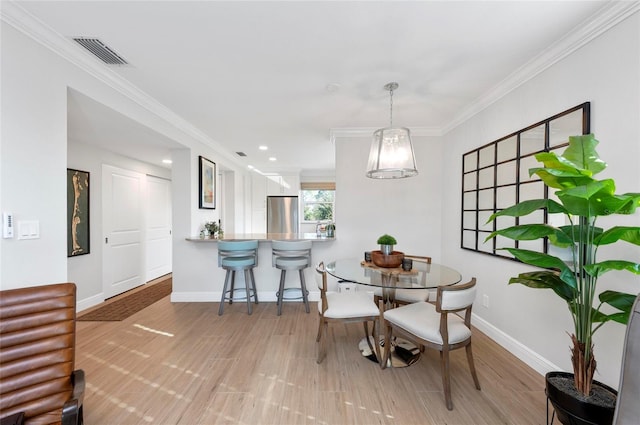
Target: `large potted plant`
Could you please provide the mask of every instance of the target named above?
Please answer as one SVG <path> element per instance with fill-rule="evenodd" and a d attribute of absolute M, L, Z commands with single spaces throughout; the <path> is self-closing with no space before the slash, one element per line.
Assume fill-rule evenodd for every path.
<path fill-rule="evenodd" d="M 565 250 L 568 260 L 547 253 L 515 248 L 503 248 L 524 263 L 546 269 L 522 273 L 510 279 L 509 284 L 517 283 L 532 288 L 549 288 L 566 302 L 574 324 L 571 354 L 573 373 L 570 377 L 577 392 L 576 396 L 566 396 L 564 391 L 558 392 L 557 379 L 568 374 L 550 372 L 547 376 L 547 394 L 552 402 L 561 423 L 612 423 L 616 392 L 592 379 L 597 365 L 593 349 L 593 335 L 605 322 L 612 321 L 626 324 L 635 295 L 609 290 L 597 293 L 596 286 L 599 278 L 608 271 L 617 270 L 640 274 L 640 263 L 622 260 L 597 260 L 598 247 L 623 241 L 640 246 L 640 227 L 615 226 L 605 230 L 597 226 L 598 217 L 616 214 L 632 214 L 640 204 L 640 193 L 615 194 L 615 184 L 612 179 L 596 180 L 593 176 L 605 169 L 607 165 L 599 157 L 595 149 L 598 143 L 593 134 L 569 137 L 569 145 L 561 156 L 551 152 L 538 153 L 535 157 L 544 167 L 529 169 L 530 176 L 536 173 L 549 188 L 556 189 L 555 194 L 560 202 L 549 199 L 527 200 L 493 214 L 489 222 L 501 216 L 521 217 L 543 208 L 550 214 L 560 213 L 566 215 L 566 225 L 556 227 L 546 224 L 523 224 L 494 231 L 486 240 L 499 236 L 519 241 L 547 238 L 549 243 Z M 612 392 L 613 405 L 601 411 L 592 404 L 596 385 Z M 561 404 L 568 399 L 570 403 L 579 402 L 573 408 Z M 600 308 L 605 305 L 613 307 L 609 313 Z M 597 295 L 598 305 L 593 304 Z"/>

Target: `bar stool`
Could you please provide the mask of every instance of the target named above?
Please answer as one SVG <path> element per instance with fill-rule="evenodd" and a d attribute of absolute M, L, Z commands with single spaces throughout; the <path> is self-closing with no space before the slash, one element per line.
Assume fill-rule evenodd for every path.
<path fill-rule="evenodd" d="M 300 299 L 300 297 L 292 298 L 284 298 L 284 292 L 293 289 L 298 289 L 292 287 L 288 288 L 284 288 L 286 273 L 289 270 L 298 270 L 300 278 L 300 286 L 305 307 L 306 312 L 309 313 L 308 293 L 305 282 L 304 273 L 304 269 L 311 267 L 311 255 L 312 241 L 272 241 L 272 265 L 281 270 L 279 289 L 276 295 L 277 297 L 278 315 L 281 315 L 283 299 Z"/>
<path fill-rule="evenodd" d="M 229 301 L 230 305 L 234 300 L 234 292 L 245 289 L 248 314 L 252 314 L 251 298 L 258 304 L 258 299 L 253 268 L 257 266 L 258 262 L 258 256 L 257 254 L 258 244 L 257 240 L 249 241 L 221 241 L 218 242 L 218 266 L 226 270 L 225 280 L 218 314 L 222 316 L 225 301 Z M 244 271 L 244 288 L 235 288 L 235 275 L 237 271 Z M 245 297 L 238 297 L 241 301 Z"/>

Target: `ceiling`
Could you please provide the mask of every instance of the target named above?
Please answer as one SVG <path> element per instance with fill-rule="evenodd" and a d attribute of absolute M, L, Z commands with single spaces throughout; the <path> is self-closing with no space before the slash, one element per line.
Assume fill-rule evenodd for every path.
<path fill-rule="evenodd" d="M 208 137 L 213 146 L 223 146 L 240 164 L 269 169 L 309 171 L 334 168 L 334 152 L 330 131 L 349 129 L 372 130 L 389 124 L 389 94 L 382 87 L 392 80 L 400 85 L 394 94 L 393 124 L 438 134 L 448 129 L 522 70 L 585 22 L 593 20 L 609 1 L 350 1 L 256 1 L 20 1 L 16 3 L 66 39 L 82 55 L 90 55 L 70 39 L 78 36 L 97 37 L 130 63 L 124 66 L 109 66 L 110 70 L 127 80 Z M 70 97 L 69 138 L 99 144 L 119 153 L 153 162 L 177 144 L 74 91 Z M 236 151 L 246 152 L 246 159 L 235 155 Z M 268 151 L 259 151 L 258 145 L 267 145 Z"/>

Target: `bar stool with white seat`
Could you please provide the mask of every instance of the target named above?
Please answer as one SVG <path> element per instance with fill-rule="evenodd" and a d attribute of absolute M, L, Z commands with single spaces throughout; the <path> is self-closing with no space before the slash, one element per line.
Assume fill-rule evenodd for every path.
<path fill-rule="evenodd" d="M 302 292 L 302 298 L 304 302 L 306 312 L 309 313 L 308 293 L 306 286 L 303 270 L 311 266 L 311 255 L 312 241 L 280 241 L 274 240 L 272 243 L 272 262 L 273 266 L 281 270 L 279 289 L 276 295 L 277 299 L 278 315 L 281 315 L 283 299 L 285 299 L 284 295 L 285 291 L 298 288 L 285 288 L 286 271 L 290 270 L 298 270 L 300 278 L 300 288 Z"/>
<path fill-rule="evenodd" d="M 220 240 L 218 243 L 218 266 L 226 270 L 225 280 L 218 314 L 222 316 L 225 301 L 229 301 L 229 305 L 236 299 L 246 299 L 243 297 L 234 297 L 236 291 L 245 289 L 248 314 L 252 314 L 252 307 L 251 303 L 252 299 L 258 304 L 258 299 L 253 268 L 257 266 L 258 262 L 258 244 L 257 240 L 247 241 L 226 241 Z M 237 271 L 244 271 L 244 288 L 235 288 L 235 276 Z"/>

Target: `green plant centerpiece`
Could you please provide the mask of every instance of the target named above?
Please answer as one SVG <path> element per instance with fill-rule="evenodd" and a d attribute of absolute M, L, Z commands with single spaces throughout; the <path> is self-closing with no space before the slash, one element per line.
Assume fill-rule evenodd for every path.
<path fill-rule="evenodd" d="M 394 237 L 387 234 L 384 234 L 377 239 L 377 243 L 380 245 L 381 251 L 386 255 L 390 255 L 393 250 L 394 245 L 398 243 Z"/>
<path fill-rule="evenodd" d="M 586 396 L 590 394 L 596 363 L 593 351 L 593 335 L 606 322 L 615 321 L 626 325 L 635 295 L 609 290 L 598 293 L 598 307 L 594 306 L 597 280 L 608 271 L 617 270 L 640 274 L 640 263 L 622 260 L 597 260 L 598 247 L 623 241 L 640 246 L 640 227 L 613 226 L 607 230 L 596 226 L 597 217 L 619 214 L 632 214 L 640 204 L 640 193 L 615 194 L 615 183 L 612 179 L 596 180 L 593 176 L 605 169 L 607 165 L 599 157 L 595 149 L 598 143 L 593 134 L 570 137 L 568 146 L 561 155 L 551 152 L 538 153 L 535 157 L 544 167 L 529 169 L 529 175 L 538 175 L 549 188 L 557 189 L 555 193 L 560 202 L 549 199 L 527 200 L 493 214 L 489 222 L 501 216 L 522 217 L 540 209 L 546 209 L 549 214 L 565 214 L 567 225 L 556 227 L 546 224 L 522 224 L 492 232 L 485 241 L 500 235 L 518 241 L 547 238 L 550 244 L 567 250 L 570 260 L 566 261 L 550 254 L 517 248 L 503 248 L 523 263 L 543 268 L 547 270 L 522 273 L 510 279 L 509 284 L 519 283 L 531 288 L 549 288 L 565 301 L 572 316 L 574 325 L 572 340 L 572 362 L 576 389 Z M 604 304 L 615 308 L 608 314 L 600 309 Z"/>

